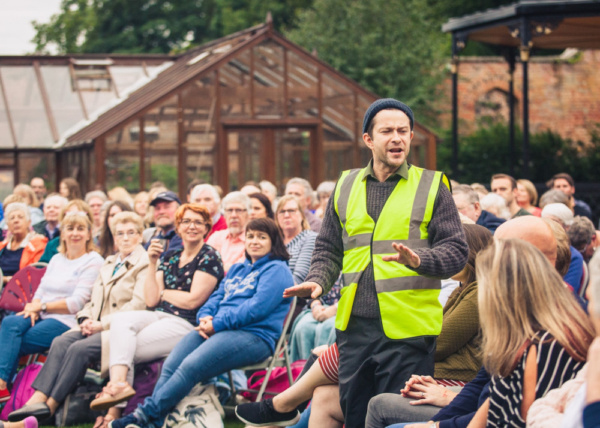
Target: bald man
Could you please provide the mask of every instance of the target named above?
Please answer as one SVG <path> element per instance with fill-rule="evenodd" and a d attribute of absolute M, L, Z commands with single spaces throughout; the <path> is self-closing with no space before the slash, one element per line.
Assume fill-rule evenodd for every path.
<path fill-rule="evenodd" d="M 502 224 L 498 227 L 494 236 L 495 239 L 521 239 L 530 243 L 539 249 L 546 256 L 553 266 L 556 266 L 557 252 L 557 242 L 550 227 L 545 221 L 538 217 L 532 216 L 522 216 L 510 220 Z"/>

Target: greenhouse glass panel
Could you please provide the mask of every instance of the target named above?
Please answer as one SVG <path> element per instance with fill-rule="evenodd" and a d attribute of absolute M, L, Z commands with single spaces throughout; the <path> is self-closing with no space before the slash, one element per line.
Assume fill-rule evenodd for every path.
<path fill-rule="evenodd" d="M 15 66 L 0 67 L 0 73 L 6 93 L 8 107 L 12 120 L 19 148 L 51 148 L 54 142 L 51 134 L 48 120 L 40 91 L 33 67 Z"/>
<path fill-rule="evenodd" d="M 48 96 L 51 108 L 58 131 L 61 135 L 80 120 L 84 119 L 81 103 L 72 82 L 68 67 L 64 66 L 60 67 L 42 66 L 41 73 Z"/>

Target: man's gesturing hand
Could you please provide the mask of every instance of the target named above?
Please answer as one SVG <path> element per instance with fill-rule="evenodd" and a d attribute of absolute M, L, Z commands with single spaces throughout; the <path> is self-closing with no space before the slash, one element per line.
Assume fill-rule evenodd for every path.
<path fill-rule="evenodd" d="M 385 256 L 382 257 L 382 260 L 387 261 L 395 261 L 401 264 L 417 269 L 421 263 L 420 258 L 414 251 L 402 244 L 398 243 L 393 243 L 392 246 L 397 252 L 397 254 Z"/>
<path fill-rule="evenodd" d="M 323 291 L 321 286 L 314 282 L 305 282 L 298 285 L 285 289 L 283 295 L 284 298 L 293 297 L 295 296 L 300 297 L 309 297 L 313 299 L 317 298 L 321 295 Z"/>

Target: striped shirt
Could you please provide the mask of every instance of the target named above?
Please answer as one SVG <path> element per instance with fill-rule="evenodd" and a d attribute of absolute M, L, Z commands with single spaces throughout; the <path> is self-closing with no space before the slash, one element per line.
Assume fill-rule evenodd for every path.
<path fill-rule="evenodd" d="M 523 384 L 525 364 L 529 350 L 528 346 L 513 372 L 507 377 L 494 376 L 491 381 L 490 388 L 490 404 L 487 423 L 487 427 L 525 427 L 526 423 L 521 414 L 521 406 L 523 398 Z M 537 346 L 537 370 L 536 399 L 543 397 L 551 390 L 559 387 L 567 381 L 575 377 L 585 363 L 576 361 L 569 354 L 548 332 L 538 332 L 533 346 Z"/>
<path fill-rule="evenodd" d="M 295 284 L 303 283 L 309 271 L 311 260 L 317 234 L 310 230 L 303 230 L 290 241 L 286 246 L 286 248 L 290 256 L 289 267 L 293 275 Z"/>

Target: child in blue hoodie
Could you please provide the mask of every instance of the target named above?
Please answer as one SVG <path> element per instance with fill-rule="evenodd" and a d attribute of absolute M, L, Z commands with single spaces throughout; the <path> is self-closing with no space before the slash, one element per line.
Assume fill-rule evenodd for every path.
<path fill-rule="evenodd" d="M 295 284 L 287 262 L 289 257 L 279 231 L 274 221 L 268 218 L 254 219 L 246 226 L 246 261 L 232 266 L 224 280 L 198 312 L 198 326 L 178 343 L 165 362 L 159 379 L 151 396 L 132 414 L 111 422 L 112 428 L 124 428 L 129 425 L 149 427 L 161 427 L 165 418 L 175 405 L 197 384 L 232 369 L 259 362 L 272 355 L 276 342 L 281 334 L 285 317 L 289 310 L 291 299 L 283 299 L 283 291 Z"/>

